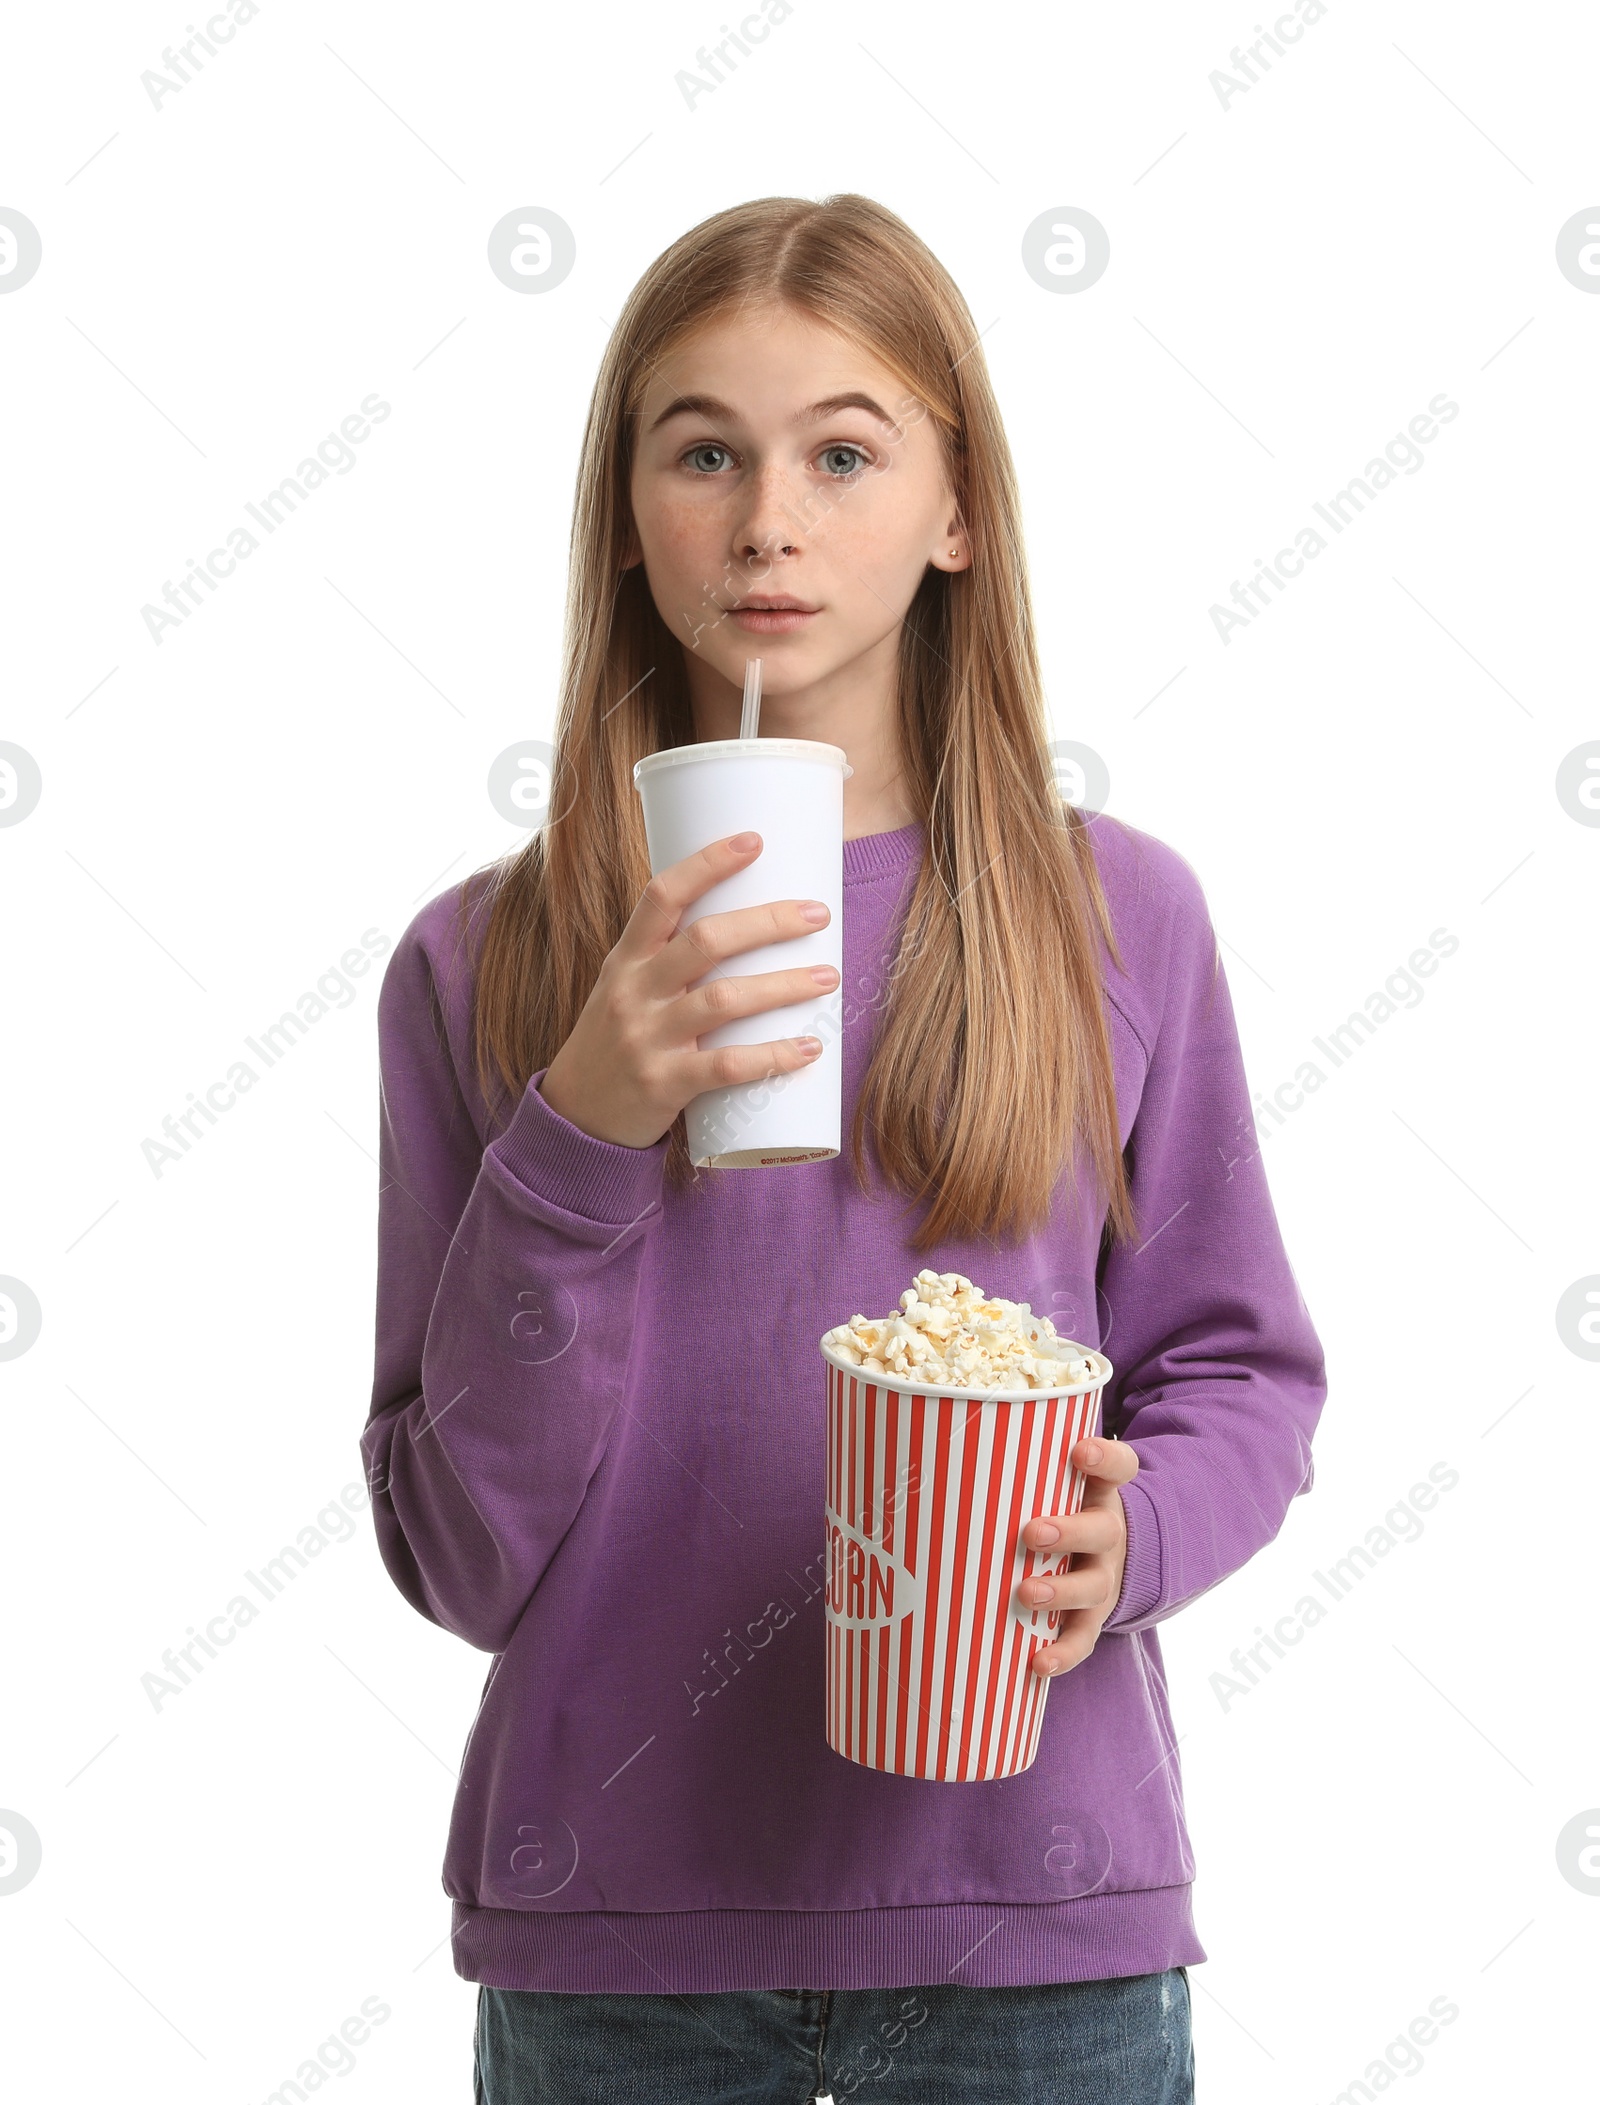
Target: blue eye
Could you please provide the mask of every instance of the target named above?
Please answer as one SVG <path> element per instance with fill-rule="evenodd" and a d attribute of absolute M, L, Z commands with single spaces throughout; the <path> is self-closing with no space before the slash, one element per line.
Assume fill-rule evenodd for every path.
<path fill-rule="evenodd" d="M 855 456 L 857 465 L 850 469 L 838 471 L 836 479 L 848 479 L 849 475 L 859 472 L 866 460 L 866 456 L 862 448 L 842 442 L 824 449 L 822 458 L 825 463 L 832 456 L 843 454 Z"/>

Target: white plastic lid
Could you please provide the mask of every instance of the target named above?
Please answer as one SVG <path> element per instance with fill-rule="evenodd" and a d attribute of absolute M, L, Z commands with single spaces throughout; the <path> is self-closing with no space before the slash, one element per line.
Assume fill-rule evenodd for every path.
<path fill-rule="evenodd" d="M 847 777 L 853 773 L 843 749 L 829 743 L 792 739 L 763 737 L 750 740 L 735 739 L 692 744 L 665 749 L 646 756 L 634 764 L 632 772 L 636 788 L 643 774 L 663 767 L 724 758 L 789 759 L 841 767 Z"/>

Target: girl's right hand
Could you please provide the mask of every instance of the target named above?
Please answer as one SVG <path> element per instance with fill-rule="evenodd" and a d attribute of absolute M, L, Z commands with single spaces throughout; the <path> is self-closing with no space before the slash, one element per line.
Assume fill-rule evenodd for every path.
<path fill-rule="evenodd" d="M 713 914 L 680 928 L 682 912 L 717 882 L 748 866 L 763 845 L 757 833 L 724 838 L 661 871 L 645 888 L 618 942 L 607 956 L 573 1032 L 554 1057 L 538 1087 L 558 1114 L 598 1139 L 639 1148 L 654 1145 L 693 1096 L 798 1070 L 821 1054 L 821 1040 L 808 1036 L 699 1050 L 698 1037 L 729 1020 L 804 1001 L 840 982 L 833 966 L 801 966 L 739 978 L 719 973 L 690 992 L 691 982 L 726 959 L 762 946 L 812 933 L 831 917 L 819 901 L 786 900 Z"/>

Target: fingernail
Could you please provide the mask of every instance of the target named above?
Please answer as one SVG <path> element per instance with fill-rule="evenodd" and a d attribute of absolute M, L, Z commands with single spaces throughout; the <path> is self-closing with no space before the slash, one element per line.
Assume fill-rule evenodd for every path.
<path fill-rule="evenodd" d="M 801 919 L 814 925 L 820 925 L 829 919 L 829 908 L 822 902 L 813 900 L 801 903 L 799 910 Z"/>
<path fill-rule="evenodd" d="M 814 1037 L 799 1037 L 795 1042 L 805 1058 L 813 1058 L 820 1054 L 822 1047 L 821 1041 Z"/>
<path fill-rule="evenodd" d="M 1038 1537 L 1040 1546 L 1047 1546 L 1059 1540 L 1061 1530 L 1052 1522 L 1043 1522 L 1038 1529 Z"/>
<path fill-rule="evenodd" d="M 835 968 L 828 966 L 812 967 L 811 976 L 816 983 L 823 986 L 831 986 L 838 976 Z"/>
<path fill-rule="evenodd" d="M 728 844 L 734 851 L 744 853 L 760 845 L 760 835 L 753 831 L 747 831 L 730 837 Z"/>
<path fill-rule="evenodd" d="M 1104 1449 L 1102 1443 L 1097 1440 L 1091 1440 L 1085 1443 L 1084 1451 L 1086 1460 L 1091 1464 L 1096 1463 L 1103 1458 Z"/>

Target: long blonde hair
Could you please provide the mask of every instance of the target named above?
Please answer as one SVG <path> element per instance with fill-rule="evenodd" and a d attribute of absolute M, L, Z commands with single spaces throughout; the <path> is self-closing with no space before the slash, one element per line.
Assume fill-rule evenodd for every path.
<path fill-rule="evenodd" d="M 847 1144 L 852 1171 L 865 1189 L 867 1133 L 883 1179 L 927 1210 L 910 1243 L 921 1252 L 949 1236 L 1021 1234 L 1044 1219 L 1069 1146 L 1084 1138 L 1112 1236 L 1133 1235 L 1095 930 L 1121 965 L 1084 818 L 1055 788 L 1011 456 L 970 312 L 948 272 L 903 221 L 870 198 L 846 193 L 820 201 L 765 197 L 715 214 L 679 238 L 643 273 L 616 322 L 597 377 L 584 435 L 571 537 L 564 664 L 549 823 L 520 849 L 486 868 L 488 910 L 474 994 L 474 1059 L 486 1099 L 503 1086 L 511 1102 L 566 1041 L 651 872 L 632 766 L 644 754 L 696 740 L 681 646 L 657 614 L 642 564 L 627 568 L 633 435 L 651 370 L 685 337 L 724 311 L 781 301 L 845 333 L 894 373 L 934 420 L 972 560 L 964 573 L 926 572 L 902 624 L 897 721 L 906 790 L 926 843 Z M 681 1113 L 671 1129 L 666 1174 L 673 1185 L 717 1182 L 692 1170 Z"/>

